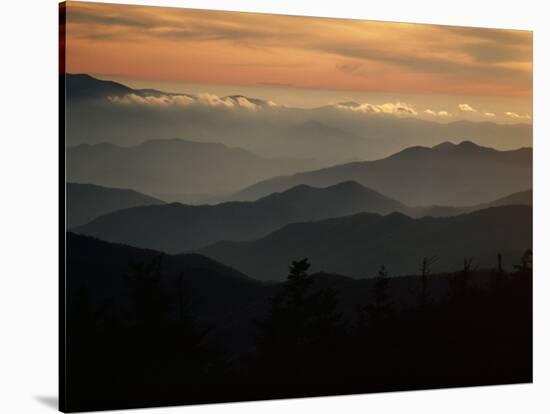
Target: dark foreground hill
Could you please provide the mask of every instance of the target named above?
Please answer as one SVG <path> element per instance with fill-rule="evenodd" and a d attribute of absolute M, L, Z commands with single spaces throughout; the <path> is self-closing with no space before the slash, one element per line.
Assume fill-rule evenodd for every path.
<path fill-rule="evenodd" d="M 92 305 L 97 305 L 106 300 L 116 305 L 116 312 L 123 313 L 127 307 L 131 306 L 128 279 L 138 266 L 151 263 L 162 256 L 158 270 L 163 276 L 161 280 L 162 288 L 172 293 L 177 292 L 182 283 L 194 292 L 193 302 L 197 312 L 203 317 L 213 314 L 222 314 L 229 309 L 234 309 L 256 298 L 261 288 L 261 283 L 246 276 L 240 272 L 199 254 L 168 255 L 152 250 L 140 249 L 119 244 L 114 244 L 68 232 L 67 237 L 67 281 L 70 301 L 78 300 L 76 293 L 84 289 L 92 300 Z M 177 303 L 169 302 L 170 308 L 173 314 L 177 313 Z"/>
<path fill-rule="evenodd" d="M 308 261 L 300 260 L 290 263 L 289 278 L 284 284 L 260 284 L 223 265 L 199 255 L 161 255 L 157 252 L 109 243 L 68 233 L 67 248 L 67 299 L 64 347 L 67 353 L 62 365 L 69 387 L 63 403 L 66 411 L 77 411 L 182 404 L 298 397 L 527 382 L 532 381 L 531 276 L 530 255 L 524 255 L 515 271 L 509 272 L 495 265 L 493 270 L 477 270 L 466 264 L 447 274 L 435 274 L 435 268 L 427 266 L 422 276 L 388 278 L 382 268 L 376 278 L 357 280 L 333 274 L 308 275 Z"/>
<path fill-rule="evenodd" d="M 163 201 L 129 189 L 108 188 L 90 184 L 67 183 L 66 190 L 67 228 L 71 228 L 82 225 L 100 216 L 122 209 L 139 206 L 164 204 Z"/>
<path fill-rule="evenodd" d="M 389 157 L 375 161 L 355 162 L 289 176 L 276 177 L 255 184 L 233 195 L 234 200 L 252 200 L 302 184 L 320 187 L 325 187 L 339 182 L 352 180 L 412 206 L 440 205 L 463 206 L 483 203 L 532 187 L 532 148 L 524 148 L 508 151 L 498 151 L 494 149 L 479 146 L 467 140 L 459 144 L 445 143 L 432 147 L 410 147 Z"/>
<path fill-rule="evenodd" d="M 254 202 L 232 202 L 215 205 L 190 206 L 177 203 L 164 205 L 133 208 L 114 212 L 104 216 L 76 229 L 77 232 L 106 240 L 155 249 L 171 253 L 176 253 L 199 248 L 223 240 L 237 241 L 255 239 L 266 235 L 289 223 L 317 220 L 333 217 L 340 217 L 366 211 L 376 213 L 387 214 L 394 211 L 403 211 L 407 209 L 403 204 L 353 182 L 345 182 L 326 188 L 317 188 L 301 185 L 281 193 L 275 193 Z"/>
<path fill-rule="evenodd" d="M 282 280 L 286 273 L 286 263 L 297 257 L 309 257 L 314 264 L 314 269 L 360 277 L 372 277 L 381 265 L 387 265 L 392 275 L 417 273 L 422 258 L 438 255 L 438 271 L 449 271 L 458 267 L 465 257 L 473 258 L 475 264 L 482 267 L 492 264 L 498 251 L 516 260 L 521 253 L 532 246 L 532 208 L 528 206 L 507 206 L 491 208 L 457 216 L 440 218 L 428 217 L 414 219 L 399 213 L 394 213 L 384 216 L 366 213 L 316 222 L 291 224 L 261 239 L 244 242 L 221 242 L 198 251 L 203 254 L 264 280 Z"/>

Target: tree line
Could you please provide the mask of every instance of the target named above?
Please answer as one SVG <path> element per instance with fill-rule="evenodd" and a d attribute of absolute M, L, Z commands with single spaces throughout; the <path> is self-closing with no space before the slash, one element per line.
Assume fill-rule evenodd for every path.
<path fill-rule="evenodd" d="M 390 268 L 382 266 L 369 285 L 370 299 L 348 305 L 344 312 L 338 289 L 318 286 L 317 276 L 309 274 L 310 263 L 307 258 L 291 262 L 286 282 L 275 287 L 262 311 L 245 317 L 246 328 L 250 338 L 249 345 L 238 352 L 228 352 L 219 326 L 207 323 L 193 309 L 194 296 L 183 273 L 178 277 L 176 288 L 169 292 L 163 285 L 162 257 L 133 266 L 123 278 L 129 292 L 128 297 L 116 298 L 127 303 L 125 313 L 116 312 L 113 299 L 104 299 L 99 306 L 93 306 L 86 288 L 80 287 L 70 303 L 68 314 L 67 371 L 69 406 L 77 410 L 293 397 L 508 383 L 530 382 L 532 377 L 532 254 L 529 249 L 512 271 L 504 271 L 500 254 L 493 269 L 477 269 L 471 259 L 465 257 L 462 268 L 451 274 L 441 275 L 433 271 L 438 257 L 425 257 L 420 262 L 418 275 L 414 276 L 414 302 L 404 307 L 392 289 L 397 280 L 390 276 Z M 448 287 L 444 294 L 435 292 L 434 283 L 443 278 Z"/>

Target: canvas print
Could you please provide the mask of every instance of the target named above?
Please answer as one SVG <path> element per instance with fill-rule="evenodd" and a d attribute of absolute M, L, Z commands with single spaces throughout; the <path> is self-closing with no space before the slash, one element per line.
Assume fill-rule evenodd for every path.
<path fill-rule="evenodd" d="M 60 404 L 63 411 L 78 411 L 522 383 L 532 382 L 532 32 L 525 31 L 81 2 L 60 4 L 60 190 L 61 194 L 60 357 Z"/>

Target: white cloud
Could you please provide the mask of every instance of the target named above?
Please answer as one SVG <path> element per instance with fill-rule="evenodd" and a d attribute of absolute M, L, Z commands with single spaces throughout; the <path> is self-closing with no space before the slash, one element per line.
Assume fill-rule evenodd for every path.
<path fill-rule="evenodd" d="M 194 103 L 195 102 L 193 98 L 183 95 L 171 95 L 149 96 L 140 96 L 136 94 L 128 94 L 121 97 L 117 96 L 108 97 L 108 100 L 113 103 L 128 105 L 147 105 L 160 107 L 177 106 L 186 106 Z"/>
<path fill-rule="evenodd" d="M 142 96 L 135 94 L 129 94 L 122 96 L 112 96 L 108 97 L 109 101 L 116 104 L 129 105 L 144 105 L 154 107 L 186 107 L 190 105 L 200 105 L 210 107 L 214 107 L 230 109 L 239 108 L 252 111 L 262 109 L 262 106 L 256 104 L 245 97 L 220 97 L 214 94 L 202 93 L 194 97 L 183 95 L 169 95 L 147 96 Z M 272 101 L 268 101 L 266 106 L 271 107 L 278 107 L 279 105 Z"/>
<path fill-rule="evenodd" d="M 512 112 L 506 112 L 505 115 L 507 115 L 509 117 L 516 119 L 531 119 L 531 118 L 528 114 L 520 115 L 516 113 Z"/>
<path fill-rule="evenodd" d="M 495 117 L 496 115 L 495 113 L 489 112 L 485 112 L 484 115 L 490 117 Z"/>
<path fill-rule="evenodd" d="M 247 98 L 243 97 L 237 97 L 236 100 L 239 106 L 251 110 L 256 110 L 259 108 L 258 105 L 255 104 L 248 100 Z"/>
<path fill-rule="evenodd" d="M 458 107 L 461 111 L 466 112 L 476 112 L 476 109 L 475 109 L 468 104 L 464 103 L 466 104 L 459 104 Z"/>
<path fill-rule="evenodd" d="M 412 115 L 416 117 L 417 113 L 413 106 L 406 103 L 398 102 L 396 103 L 372 104 L 368 103 L 358 104 L 340 104 L 336 105 L 337 108 L 351 111 L 355 112 L 372 113 L 381 114 L 404 115 Z"/>
<path fill-rule="evenodd" d="M 197 102 L 204 105 L 214 107 L 220 107 L 231 108 L 235 107 L 235 102 L 230 98 L 221 98 L 217 95 L 206 93 L 202 93 L 197 96 Z"/>
<path fill-rule="evenodd" d="M 449 117 L 453 115 L 447 111 L 442 110 L 438 111 L 433 110 L 429 109 L 427 109 L 423 112 L 425 113 L 432 116 L 447 117 Z"/>

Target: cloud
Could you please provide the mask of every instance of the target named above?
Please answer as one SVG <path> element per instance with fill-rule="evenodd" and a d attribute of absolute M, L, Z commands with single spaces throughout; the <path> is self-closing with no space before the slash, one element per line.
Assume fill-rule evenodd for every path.
<path fill-rule="evenodd" d="M 221 97 L 214 94 L 206 93 L 201 93 L 196 96 L 180 95 L 161 95 L 143 96 L 133 93 L 122 96 L 110 96 L 107 98 L 111 103 L 123 105 L 137 105 L 161 108 L 178 107 L 188 107 L 192 105 L 198 105 L 215 108 L 236 109 L 242 109 L 252 111 L 260 110 L 264 107 L 268 107 L 272 108 L 279 107 L 277 103 L 270 101 L 265 102 L 248 98 L 243 96 Z"/>
<path fill-rule="evenodd" d="M 531 117 L 527 114 L 521 115 L 514 112 L 506 112 L 505 115 L 512 118 L 517 119 L 531 119 Z"/>
<path fill-rule="evenodd" d="M 109 96 L 108 99 L 111 103 L 127 105 L 144 105 L 161 107 L 180 106 L 187 106 L 196 102 L 194 99 L 185 95 L 170 95 L 148 96 L 141 96 L 133 93 L 122 96 Z"/>
<path fill-rule="evenodd" d="M 229 109 L 234 108 L 236 104 L 234 100 L 230 98 L 221 98 L 217 95 L 206 93 L 200 93 L 197 98 L 197 102 L 200 104 L 212 107 L 224 107 Z"/>
<path fill-rule="evenodd" d="M 416 116 L 417 113 L 413 106 L 409 104 L 400 102 L 394 103 L 375 104 L 365 103 L 360 104 L 353 102 L 344 103 L 338 104 L 335 106 L 340 109 L 348 110 L 353 112 L 357 112 L 377 114 L 405 115 L 409 115 Z"/>
<path fill-rule="evenodd" d="M 239 106 L 251 110 L 256 110 L 260 107 L 259 106 L 253 103 L 246 98 L 244 97 L 237 97 L 236 100 Z"/>
<path fill-rule="evenodd" d="M 437 111 L 431 109 L 427 109 L 423 112 L 425 113 L 432 116 L 447 117 L 449 117 L 453 115 L 447 111 L 443 110 Z"/>
<path fill-rule="evenodd" d="M 468 104 L 459 104 L 458 107 L 461 111 L 466 112 L 476 112 L 476 109 L 475 109 Z"/>
<path fill-rule="evenodd" d="M 489 112 L 485 112 L 484 115 L 490 117 L 495 117 L 496 115 L 495 113 Z"/>

